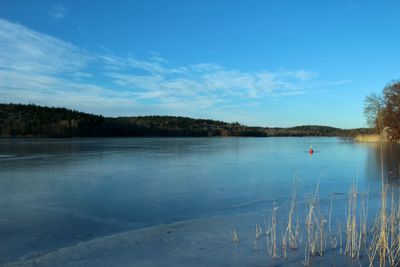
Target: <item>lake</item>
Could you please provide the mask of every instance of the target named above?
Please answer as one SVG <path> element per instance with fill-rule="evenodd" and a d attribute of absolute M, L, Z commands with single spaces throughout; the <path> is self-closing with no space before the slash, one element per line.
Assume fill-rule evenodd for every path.
<path fill-rule="evenodd" d="M 293 178 L 297 183 L 299 197 L 313 192 L 319 182 L 321 198 L 328 198 L 332 193 L 346 194 L 354 181 L 360 191 L 379 192 L 381 183 L 380 176 L 380 147 L 376 144 L 359 144 L 352 141 L 338 138 L 282 138 L 177 138 L 37 139 L 0 139 L 0 264 L 13 261 L 30 259 L 47 252 L 97 238 L 136 229 L 177 222 L 239 214 L 270 208 L 273 202 L 285 202 L 290 198 Z M 384 145 L 384 167 L 390 183 L 397 184 L 399 175 L 400 147 L 396 145 Z M 315 152 L 312 156 L 307 152 L 311 144 Z"/>

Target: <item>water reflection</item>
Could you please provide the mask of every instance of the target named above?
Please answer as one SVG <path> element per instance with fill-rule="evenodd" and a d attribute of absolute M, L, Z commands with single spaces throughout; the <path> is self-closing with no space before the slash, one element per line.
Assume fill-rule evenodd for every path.
<path fill-rule="evenodd" d="M 385 178 L 388 184 L 399 185 L 400 181 L 400 146 L 397 144 L 383 144 L 382 150 L 383 162 L 383 167 Z M 370 178 L 381 180 L 380 164 L 381 165 L 381 144 L 362 144 L 369 147 L 367 158 L 366 171 L 369 175 Z"/>

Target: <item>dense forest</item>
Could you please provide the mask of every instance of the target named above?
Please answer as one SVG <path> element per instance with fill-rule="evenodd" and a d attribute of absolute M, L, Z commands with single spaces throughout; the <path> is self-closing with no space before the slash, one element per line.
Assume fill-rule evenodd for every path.
<path fill-rule="evenodd" d="M 212 136 L 251 136 L 255 137 L 278 136 L 346 136 L 350 137 L 360 133 L 369 133 L 369 129 L 342 129 L 324 126 L 302 126 L 286 128 L 250 127 L 242 125 L 238 123 L 227 123 L 221 121 L 170 116 L 155 116 L 121 117 L 116 118 L 106 117 L 84 113 L 64 108 L 44 107 L 31 104 L 30 105 L 16 104 L 0 104 L 0 136 L 5 137 L 20 137 L 24 136 L 41 137 L 106 137 L 151 136 L 201 137 Z"/>

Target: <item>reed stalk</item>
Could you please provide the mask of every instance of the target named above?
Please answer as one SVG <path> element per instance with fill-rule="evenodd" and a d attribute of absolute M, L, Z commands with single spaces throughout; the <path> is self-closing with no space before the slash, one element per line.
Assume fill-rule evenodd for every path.
<path fill-rule="evenodd" d="M 239 239 L 238 235 L 237 230 L 235 227 L 232 231 L 232 240 L 234 244 L 238 244 L 239 243 Z"/>

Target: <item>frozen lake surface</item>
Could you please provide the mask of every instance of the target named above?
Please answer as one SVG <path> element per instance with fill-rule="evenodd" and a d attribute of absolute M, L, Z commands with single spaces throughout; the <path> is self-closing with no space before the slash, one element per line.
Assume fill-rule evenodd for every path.
<path fill-rule="evenodd" d="M 118 263 L 113 256 L 107 258 L 114 261 L 115 266 L 124 266 L 124 247 L 137 256 L 143 266 L 162 266 L 162 262 L 152 261 L 150 248 L 164 242 L 150 239 L 155 232 L 172 228 L 175 232 L 177 224 L 183 236 L 194 236 L 193 231 L 197 231 L 199 240 L 184 240 L 174 237 L 170 246 L 176 248 L 192 244 L 201 247 L 202 239 L 208 245 L 210 236 L 202 234 L 200 229 L 213 220 L 217 233 L 226 226 L 226 231 L 217 240 L 229 245 L 230 225 L 226 225 L 226 218 L 243 215 L 244 225 L 253 216 L 271 207 L 273 201 L 283 205 L 290 198 L 293 176 L 297 180 L 299 199 L 314 190 L 319 180 L 321 199 L 328 199 L 332 193 L 339 195 L 347 193 L 353 181 L 357 182 L 359 191 L 380 192 L 379 146 L 375 144 L 358 144 L 351 141 L 335 138 L 286 138 L 141 138 L 105 139 L 0 139 L 0 265 L 10 262 L 16 262 L 22 266 L 34 266 L 30 259 L 49 257 L 61 249 L 59 263 L 54 265 L 54 261 L 45 266 L 66 264 L 77 247 L 91 255 L 93 266 L 100 266 L 96 259 L 96 250 L 119 251 Z M 384 147 L 385 172 L 389 177 L 389 182 L 396 184 L 398 180 L 400 149 L 398 144 Z M 214 254 L 203 254 L 203 260 L 209 255 L 213 262 L 217 262 L 218 253 Z M 181 266 L 195 265 L 197 255 Z M 307 153 L 310 143 L 316 152 L 311 156 Z M 221 255 L 226 258 L 231 251 L 229 246 Z M 171 258 L 171 262 L 178 263 L 180 258 Z M 237 266 L 243 266 L 243 262 L 236 260 Z M 190 252 L 185 252 L 186 258 L 190 256 Z M 88 262 L 81 266 L 89 266 Z"/>

